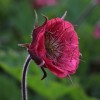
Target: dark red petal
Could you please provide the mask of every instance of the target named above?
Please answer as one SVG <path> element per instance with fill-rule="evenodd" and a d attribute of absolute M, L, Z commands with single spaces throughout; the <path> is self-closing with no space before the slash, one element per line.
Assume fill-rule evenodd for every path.
<path fill-rule="evenodd" d="M 51 59 L 50 59 L 47 57 L 46 56 L 45 62 L 48 69 L 54 74 L 59 77 L 65 77 L 69 74 L 71 74 L 75 73 L 76 70 L 78 66 L 79 62 L 79 56 L 80 54 L 78 44 L 78 37 L 75 31 L 73 26 L 70 22 L 66 21 L 62 20 L 64 19 L 58 18 L 54 18 L 56 19 L 52 19 L 47 22 L 46 27 L 46 32 L 47 30 L 48 34 L 52 34 L 51 35 L 55 40 L 55 42 L 59 42 L 59 45 L 58 45 L 60 49 L 59 48 L 58 52 L 61 52 L 61 57 L 57 58 Z M 56 59 L 56 64 L 52 63 L 55 62 L 55 59 Z M 50 38 L 49 36 L 48 40 Z M 62 43 L 63 45 L 63 46 L 61 45 Z M 51 38 L 50 40 L 52 41 Z"/>
<path fill-rule="evenodd" d="M 34 54 L 35 52 L 36 55 L 41 57 L 45 55 L 45 51 L 44 40 L 45 26 L 46 22 L 47 22 L 47 18 L 45 17 L 46 20 L 45 21 L 43 25 L 39 27 L 37 27 L 37 28 L 33 30 L 32 37 L 32 41 L 30 45 L 29 50 L 30 54 Z"/>
<path fill-rule="evenodd" d="M 60 68 L 59 66 L 56 66 L 52 63 L 53 62 L 48 59 L 44 59 L 46 67 L 55 75 L 59 77 L 59 78 L 63 78 L 67 76 L 68 74 L 68 72 L 61 69 Z"/>

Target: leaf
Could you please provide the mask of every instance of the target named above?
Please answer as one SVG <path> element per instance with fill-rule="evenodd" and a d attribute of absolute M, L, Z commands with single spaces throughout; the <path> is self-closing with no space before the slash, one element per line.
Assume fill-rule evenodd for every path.
<path fill-rule="evenodd" d="M 89 100 L 89 99 L 84 93 L 84 92 L 81 87 L 75 84 L 72 86 L 65 85 L 61 83 L 59 83 L 55 81 L 49 80 L 48 78 L 42 81 L 41 79 L 40 81 L 40 76 L 38 75 L 31 75 L 29 72 L 28 74 L 27 81 L 27 85 L 30 89 L 35 91 L 39 94 L 45 97 L 46 98 L 51 100 L 54 99 L 54 100 L 60 98 L 65 95 L 67 94 L 71 95 L 74 100 L 81 100 L 79 99 L 84 100 Z M 6 72 L 12 76 L 20 82 L 21 82 L 21 77 L 22 69 L 20 68 L 14 67 L 12 68 L 2 62 L 0 62 L 0 67 Z M 77 96 L 78 95 L 80 96 Z"/>

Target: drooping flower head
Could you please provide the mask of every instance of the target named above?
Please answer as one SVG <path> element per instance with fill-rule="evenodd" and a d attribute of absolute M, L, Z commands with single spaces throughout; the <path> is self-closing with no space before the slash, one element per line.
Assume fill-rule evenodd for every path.
<path fill-rule="evenodd" d="M 95 29 L 93 33 L 94 37 L 98 39 L 100 39 L 100 21 L 96 24 Z"/>
<path fill-rule="evenodd" d="M 36 8 L 41 8 L 47 6 L 51 6 L 56 4 L 56 0 L 33 0 L 33 7 Z"/>
<path fill-rule="evenodd" d="M 80 53 L 79 50 L 78 37 L 76 31 L 75 31 L 73 26 L 70 22 L 63 19 L 63 17 L 61 18 L 54 18 L 50 20 L 47 19 L 47 17 L 44 18 L 46 19 L 45 22 L 44 21 L 43 25 L 35 27 L 35 28 L 32 33 L 32 40 L 31 44 L 24 44 L 21 46 L 26 46 L 30 55 L 31 59 L 32 59 L 38 64 L 43 71 L 46 75 L 44 68 L 46 68 L 50 70 L 53 74 L 61 78 L 63 78 L 69 75 L 69 74 L 73 74 L 75 73 L 77 68 L 78 68 L 79 61 L 79 57 Z"/>

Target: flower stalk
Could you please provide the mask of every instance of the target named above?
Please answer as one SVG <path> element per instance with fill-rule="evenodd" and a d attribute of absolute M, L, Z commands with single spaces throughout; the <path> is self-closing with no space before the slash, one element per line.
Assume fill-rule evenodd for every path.
<path fill-rule="evenodd" d="M 29 55 L 26 60 L 23 68 L 22 77 L 22 100 L 27 100 L 27 93 L 26 84 L 26 80 L 28 68 L 28 66 L 31 60 L 31 57 Z"/>

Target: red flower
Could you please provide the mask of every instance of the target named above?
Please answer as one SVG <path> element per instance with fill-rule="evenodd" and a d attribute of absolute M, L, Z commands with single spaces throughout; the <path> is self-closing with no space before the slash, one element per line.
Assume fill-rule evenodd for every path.
<path fill-rule="evenodd" d="M 96 0 L 96 3 L 99 4 L 100 4 L 100 0 Z"/>
<path fill-rule="evenodd" d="M 92 2 L 95 6 L 96 5 L 100 4 L 100 0 L 92 0 Z"/>
<path fill-rule="evenodd" d="M 32 33 L 32 40 L 31 44 L 25 44 L 22 46 L 26 46 L 28 48 L 28 52 L 29 52 L 31 58 L 40 66 L 42 65 L 42 67 L 41 67 L 44 73 L 44 68 L 48 68 L 52 73 L 61 78 L 65 77 L 70 74 L 74 74 L 75 73 L 77 68 L 78 68 L 79 60 L 79 55 L 80 55 L 78 43 L 78 37 L 75 31 L 73 26 L 70 22 L 66 21 L 61 18 L 54 18 L 50 20 L 47 20 L 47 17 L 46 20 L 43 25 L 35 28 Z"/>
<path fill-rule="evenodd" d="M 100 39 L 100 20 L 96 25 L 93 35 L 95 36 L 93 37 Z"/>
<path fill-rule="evenodd" d="M 36 8 L 41 8 L 45 6 L 51 6 L 56 4 L 56 0 L 34 0 L 33 3 L 33 7 Z"/>

